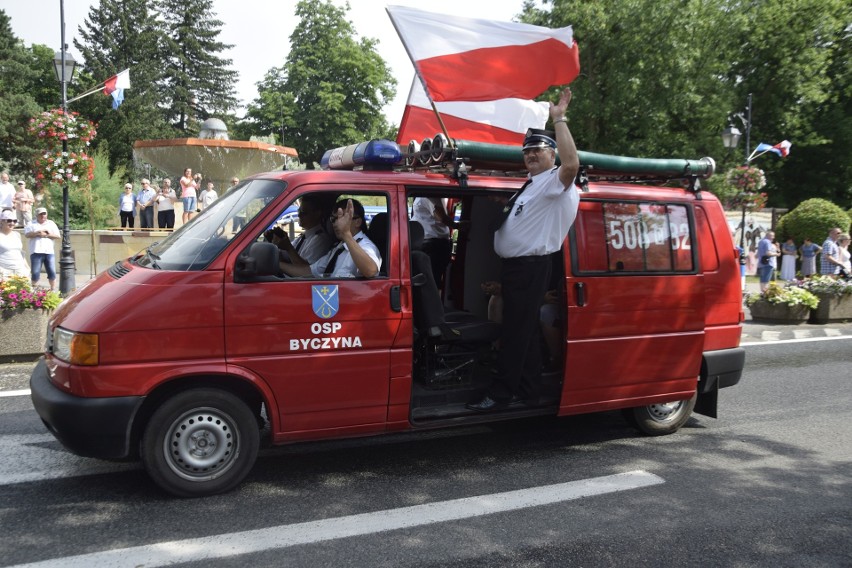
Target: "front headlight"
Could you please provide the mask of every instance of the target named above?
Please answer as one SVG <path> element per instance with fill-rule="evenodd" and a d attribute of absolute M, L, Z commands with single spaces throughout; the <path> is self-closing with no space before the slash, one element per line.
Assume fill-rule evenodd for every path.
<path fill-rule="evenodd" d="M 74 332 L 58 327 L 53 331 L 53 355 L 58 358 L 69 363 L 77 365 L 98 365 L 98 338 L 97 334 L 89 334 Z"/>

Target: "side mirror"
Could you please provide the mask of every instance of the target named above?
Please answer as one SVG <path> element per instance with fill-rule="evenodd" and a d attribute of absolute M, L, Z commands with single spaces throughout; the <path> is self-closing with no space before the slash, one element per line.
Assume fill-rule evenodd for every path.
<path fill-rule="evenodd" d="M 278 262 L 279 256 L 277 246 L 271 243 L 263 242 L 254 242 L 244 253 L 240 255 L 235 268 L 235 277 L 238 282 L 245 282 L 254 280 L 258 277 L 269 276 L 275 276 L 279 274 L 279 266 Z"/>

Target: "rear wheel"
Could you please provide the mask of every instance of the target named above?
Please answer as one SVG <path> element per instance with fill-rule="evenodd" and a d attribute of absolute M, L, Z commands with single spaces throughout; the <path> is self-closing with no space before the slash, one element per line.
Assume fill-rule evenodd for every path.
<path fill-rule="evenodd" d="M 256 418 L 247 404 L 232 393 L 217 389 L 199 388 L 180 392 L 169 399 L 153 413 L 144 433 L 141 443 L 142 460 L 148 473 L 155 483 L 165 490 L 177 496 L 188 497 L 211 495 L 228 491 L 241 482 L 253 467 L 259 449 L 259 433 Z"/>
<path fill-rule="evenodd" d="M 692 414 L 697 398 L 697 391 L 690 399 L 656 404 L 640 407 L 625 409 L 625 415 L 629 422 L 646 435 L 657 436 L 670 434 L 675 432 L 683 426 Z"/>

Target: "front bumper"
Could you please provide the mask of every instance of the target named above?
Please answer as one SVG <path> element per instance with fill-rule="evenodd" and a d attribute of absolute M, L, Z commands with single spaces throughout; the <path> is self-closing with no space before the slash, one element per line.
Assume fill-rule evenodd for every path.
<path fill-rule="evenodd" d="M 79 397 L 60 390 L 51 382 L 46 364 L 42 357 L 33 371 L 30 382 L 32 401 L 36 411 L 50 432 L 70 451 L 81 456 L 108 459 L 127 458 L 131 453 L 131 431 L 133 420 L 144 399 L 143 396 L 98 398 Z"/>

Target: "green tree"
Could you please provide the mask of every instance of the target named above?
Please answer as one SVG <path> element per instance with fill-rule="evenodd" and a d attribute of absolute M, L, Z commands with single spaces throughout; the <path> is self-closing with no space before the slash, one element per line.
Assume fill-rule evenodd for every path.
<path fill-rule="evenodd" d="M 824 196 L 846 205 L 850 199 L 850 163 L 847 158 L 852 148 L 852 114 L 850 110 L 850 44 L 852 4 L 845 0 L 822 0 L 733 2 L 729 0 L 686 0 L 679 2 L 657 2 L 653 0 L 546 0 L 542 9 L 537 2 L 525 1 L 522 20 L 554 28 L 573 24 L 580 51 L 582 73 L 572 86 L 576 97 L 571 108 L 573 131 L 582 150 L 641 156 L 717 156 L 721 173 L 742 161 L 744 140 L 736 154 L 725 153 L 719 137 L 729 115 L 744 108 L 748 92 L 753 94 L 751 143 L 791 140 L 794 146 L 790 157 L 782 161 L 766 155 L 756 164 L 767 172 L 769 205 L 790 207 L 809 196 Z"/>
<path fill-rule="evenodd" d="M 729 94 L 718 88 L 718 78 L 726 70 L 724 40 L 720 27 L 720 13 L 725 0 L 686 0 L 682 2 L 659 2 L 655 0 L 603 0 L 592 2 L 577 0 L 551 0 L 551 10 L 538 9 L 529 1 L 524 6 L 523 21 L 549 27 L 573 26 L 580 53 L 581 74 L 571 86 L 576 96 L 571 105 L 572 130 L 582 149 L 606 153 L 647 157 L 697 157 L 721 153 L 722 146 L 719 134 L 724 126 Z"/>
<path fill-rule="evenodd" d="M 283 144 L 297 148 L 308 168 L 313 168 L 326 149 L 386 135 L 390 129 L 380 109 L 394 96 L 396 83 L 385 62 L 376 51 L 377 40 L 370 38 L 356 40 L 354 26 L 345 18 L 350 6 L 337 7 L 329 0 L 313 2 L 299 0 L 295 13 L 300 20 L 290 38 L 291 48 L 283 67 L 271 69 L 258 85 L 259 97 L 249 105 L 244 130 L 251 134 L 283 134 Z"/>
<path fill-rule="evenodd" d="M 31 145 L 26 130 L 30 118 L 40 109 L 31 91 L 37 75 L 32 68 L 32 54 L 12 32 L 10 19 L 3 10 L 0 10 L 0 83 L 0 170 L 8 168 L 13 175 L 18 176 L 29 170 L 29 164 L 37 149 Z"/>
<path fill-rule="evenodd" d="M 847 158 L 852 150 L 852 114 L 850 110 L 850 40 L 852 16 L 852 4 L 845 0 L 800 0 L 796 2 L 762 1 L 732 4 L 733 15 L 724 19 L 730 25 L 727 39 L 738 47 L 729 57 L 729 69 L 722 84 L 741 101 L 745 101 L 747 93 L 753 93 L 752 145 L 761 142 L 776 143 L 783 139 L 790 139 L 794 145 L 789 157 L 779 161 L 770 155 L 758 159 L 769 180 L 769 205 L 793 207 L 807 197 L 822 197 L 847 206 L 852 200 L 849 179 L 852 166 Z"/>
<path fill-rule="evenodd" d="M 167 119 L 182 133 L 197 133 L 198 122 L 214 115 L 226 115 L 233 112 L 237 106 L 235 85 L 238 79 L 238 72 L 229 68 L 233 61 L 217 55 L 234 46 L 222 43 L 218 40 L 223 24 L 221 20 L 216 19 L 209 0 L 159 0 L 157 4 L 165 25 L 165 32 L 162 36 L 164 47 L 165 76 L 163 81 Z"/>
<path fill-rule="evenodd" d="M 132 145 L 137 140 L 170 137 L 175 133 L 167 124 L 159 105 L 164 96 L 162 53 L 157 22 L 149 0 L 100 0 L 99 5 L 91 7 L 88 16 L 78 32 L 82 40 L 73 42 L 84 58 L 84 69 L 96 81 L 104 81 L 125 69 L 130 69 L 131 87 L 125 93 L 124 103 L 116 110 L 112 110 L 112 98 L 94 95 L 73 104 L 72 108 L 98 123 L 99 136 L 95 144 L 105 144 L 109 158 L 109 168 L 112 173 L 122 169 L 133 172 Z"/>

